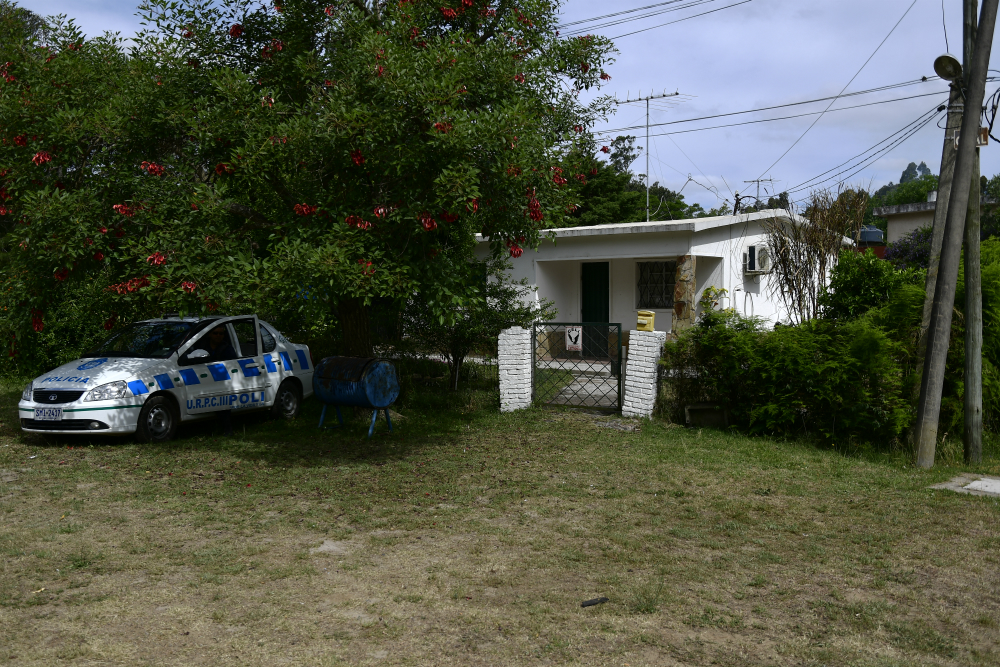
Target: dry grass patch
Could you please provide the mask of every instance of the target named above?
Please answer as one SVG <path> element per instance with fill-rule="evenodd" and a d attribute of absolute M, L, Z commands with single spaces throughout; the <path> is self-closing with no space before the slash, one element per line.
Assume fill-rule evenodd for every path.
<path fill-rule="evenodd" d="M 926 489 L 962 469 L 917 472 L 900 456 L 837 452 L 802 444 L 644 423 L 639 431 L 602 427 L 607 418 L 576 412 L 531 411 L 511 416 L 469 406 L 490 404 L 485 394 L 410 396 L 396 434 L 363 440 L 367 424 L 352 423 L 343 431 L 315 431 L 316 404 L 293 425 L 250 419 L 237 439 L 217 438 L 208 427 L 189 429 L 170 446 L 142 446 L 124 441 L 24 438 L 8 427 L 0 438 L 0 664 L 489 665 L 553 664 L 706 665 L 953 665 L 997 664 L 1000 616 L 996 573 L 1000 540 L 997 501 Z M 3 410 L 11 424 L 16 394 L 6 394 Z M 610 602 L 582 610 L 579 602 L 604 595 Z M 980 472 L 1000 472 L 1000 462 L 992 457 Z"/>

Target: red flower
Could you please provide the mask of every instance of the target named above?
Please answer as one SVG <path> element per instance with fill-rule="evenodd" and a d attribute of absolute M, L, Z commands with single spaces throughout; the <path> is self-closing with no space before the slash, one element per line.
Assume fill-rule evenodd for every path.
<path fill-rule="evenodd" d="M 444 122 L 439 122 L 434 124 L 433 128 L 437 131 L 442 133 L 446 133 L 454 128 L 450 123 Z"/>
<path fill-rule="evenodd" d="M 586 176 L 583 174 L 577 174 L 573 176 L 583 184 L 586 185 L 587 181 Z"/>
<path fill-rule="evenodd" d="M 113 210 L 126 217 L 133 217 L 135 213 L 135 209 L 127 204 L 120 204 L 112 206 Z M 106 228 L 102 227 L 102 234 L 106 232 Z"/>
<path fill-rule="evenodd" d="M 353 227 L 357 227 L 359 229 L 366 230 L 371 227 L 371 223 L 362 219 L 360 216 L 350 215 L 346 217 L 345 221 L 349 226 Z"/>
<path fill-rule="evenodd" d="M 373 214 L 378 218 L 384 218 L 388 216 L 391 210 L 388 206 L 376 206 L 373 210 Z"/>
<path fill-rule="evenodd" d="M 105 257 L 103 253 L 101 252 L 96 252 L 93 257 L 96 261 L 101 262 Z"/>
<path fill-rule="evenodd" d="M 605 72 L 602 72 L 600 76 L 601 79 L 606 81 L 611 80 L 611 76 Z"/>
<path fill-rule="evenodd" d="M 19 135 L 14 137 L 14 141 L 15 145 L 22 147 L 26 146 L 27 141 L 27 137 L 24 135 Z"/>
<path fill-rule="evenodd" d="M 196 211 L 199 210 L 198 206 L 196 203 L 192 203 L 191 205 L 191 209 Z"/>
<path fill-rule="evenodd" d="M 165 172 L 165 168 L 162 166 L 152 162 L 145 161 L 141 163 L 141 168 L 146 171 L 151 175 L 156 176 L 162 176 Z"/>
<path fill-rule="evenodd" d="M 513 80 L 517 83 L 524 83 L 526 79 L 523 73 L 518 73 L 520 74 L 515 75 Z"/>
<path fill-rule="evenodd" d="M 452 223 L 456 222 L 460 217 L 456 214 L 452 214 L 446 211 L 443 211 L 440 217 L 447 223 Z"/>
<path fill-rule="evenodd" d="M 2 205 L 0 205 L 0 216 L 5 215 L 13 209 L 9 209 Z"/>
<path fill-rule="evenodd" d="M 610 150 L 608 146 L 602 146 L 602 149 L 601 147 L 600 152 L 605 153 L 607 153 L 606 154 L 610 152 Z"/>
<path fill-rule="evenodd" d="M 40 333 L 42 332 L 44 327 L 43 318 L 43 312 L 37 309 L 32 309 L 32 325 L 35 332 Z"/>
<path fill-rule="evenodd" d="M 591 66 L 587 63 L 581 63 L 581 69 L 583 73 L 587 73 L 589 70 Z"/>
<path fill-rule="evenodd" d="M 52 157 L 48 152 L 44 151 L 38 151 L 32 159 L 33 163 L 39 166 L 43 164 L 51 161 Z"/>
<path fill-rule="evenodd" d="M 272 107 L 274 103 L 274 98 L 270 96 L 264 96 L 262 99 L 262 107 Z"/>
<path fill-rule="evenodd" d="M 517 258 L 521 256 L 523 252 L 523 250 L 518 244 L 513 241 L 508 241 L 507 246 L 508 246 L 510 257 Z"/>
<path fill-rule="evenodd" d="M 574 127 L 573 128 L 575 132 L 580 133 L 584 130 L 583 126 L 581 125 L 574 125 Z"/>
<path fill-rule="evenodd" d="M 297 204 L 293 207 L 295 213 L 302 216 L 307 216 L 311 215 L 317 211 L 317 207 L 306 204 Z"/>
<path fill-rule="evenodd" d="M 334 84 L 329 80 L 328 79 L 324 81 L 324 85 L 328 87 L 330 87 Z"/>
<path fill-rule="evenodd" d="M 227 163 L 220 163 L 216 165 L 215 171 L 218 175 L 227 174 L 233 174 L 233 168 Z"/>
<path fill-rule="evenodd" d="M 184 281 L 181 286 L 184 291 L 188 293 L 193 293 L 197 288 L 197 284 L 193 282 L 188 281 Z"/>
<path fill-rule="evenodd" d="M 324 12 L 325 12 L 327 16 L 332 16 L 334 12 L 334 7 L 331 5 L 325 8 Z"/>
<path fill-rule="evenodd" d="M 358 258 L 357 262 L 362 268 L 364 275 L 373 275 L 375 271 L 374 267 L 372 267 L 372 262 L 359 259 Z"/>
<path fill-rule="evenodd" d="M 454 9 L 441 7 L 440 10 L 445 19 L 452 20 L 458 17 L 458 12 Z"/>
<path fill-rule="evenodd" d="M 153 265 L 161 265 L 165 263 L 166 259 L 164 255 L 158 251 L 152 254 L 147 258 L 147 262 Z"/>
<path fill-rule="evenodd" d="M 69 272 L 69 268 L 64 268 L 57 270 L 54 274 L 54 278 L 58 281 L 64 281 L 68 276 Z"/>
<path fill-rule="evenodd" d="M 561 176 L 557 174 L 556 173 L 553 177 L 553 182 L 557 185 L 563 185 L 567 183 L 567 179 L 566 179 Z"/>
<path fill-rule="evenodd" d="M 277 13 L 282 13 L 283 11 L 283 7 L 281 3 L 277 2 L 274 3 L 274 8 Z"/>
<path fill-rule="evenodd" d="M 516 177 L 521 175 L 522 171 L 520 168 L 513 165 L 509 165 L 507 172 L 508 175 Z"/>
<path fill-rule="evenodd" d="M 104 322 L 103 327 L 106 330 L 110 330 L 114 327 L 117 317 L 117 313 L 112 313 L 110 317 Z"/>
<path fill-rule="evenodd" d="M 428 212 L 424 211 L 419 217 L 419 220 L 425 231 L 432 231 L 437 228 L 437 223 L 434 219 Z"/>
<path fill-rule="evenodd" d="M 383 76 L 384 72 L 384 68 L 382 65 L 378 65 L 375 71 L 376 76 L 380 77 Z"/>
<path fill-rule="evenodd" d="M 188 30 L 185 30 L 182 34 L 183 37 L 187 39 L 191 39 L 194 35 L 192 31 Z"/>
<path fill-rule="evenodd" d="M 365 158 L 364 158 L 360 149 L 355 149 L 350 152 L 350 156 L 353 162 L 357 167 L 365 163 Z"/>
<path fill-rule="evenodd" d="M 598 170 L 595 166 L 595 168 L 592 168 L 590 172 L 592 176 L 593 175 L 597 175 L 598 174 Z"/>
<path fill-rule="evenodd" d="M 107 231 L 108 231 L 106 227 L 102 226 L 99 230 L 102 235 L 107 233 Z"/>
<path fill-rule="evenodd" d="M 479 202 L 477 198 L 472 198 L 467 201 L 467 209 L 474 213 L 478 211 L 479 206 Z"/>
<path fill-rule="evenodd" d="M 242 36 L 243 32 L 243 28 L 241 24 L 237 23 L 232 25 L 229 31 L 230 38 L 236 39 Z"/>

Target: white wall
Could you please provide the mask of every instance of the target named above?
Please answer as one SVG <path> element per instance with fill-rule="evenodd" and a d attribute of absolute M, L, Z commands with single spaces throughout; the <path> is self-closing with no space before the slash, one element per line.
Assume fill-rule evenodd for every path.
<path fill-rule="evenodd" d="M 744 276 L 742 256 L 748 245 L 766 243 L 765 235 L 759 220 L 740 216 L 732 219 L 732 223 L 702 229 L 703 221 L 685 221 L 687 228 L 673 231 L 643 231 L 643 225 L 637 225 L 626 233 L 600 234 L 600 228 L 585 228 L 588 235 L 544 239 L 537 251 L 526 250 L 520 258 L 512 259 L 512 277 L 516 280 L 527 278 L 528 282 L 539 287 L 537 298 L 550 298 L 557 303 L 559 321 L 579 321 L 581 306 L 580 263 L 587 261 L 609 261 L 611 289 L 610 318 L 628 330 L 635 327 L 637 296 L 637 261 L 670 261 L 688 253 L 696 257 L 697 301 L 706 287 L 713 286 L 728 290 L 728 300 L 723 303 L 723 307 L 734 307 L 742 314 L 761 317 L 771 322 L 788 320 L 770 288 L 770 276 Z M 656 311 L 656 330 L 670 331 L 673 311 Z M 484 259 L 489 253 L 488 243 L 480 243 L 476 254 Z"/>

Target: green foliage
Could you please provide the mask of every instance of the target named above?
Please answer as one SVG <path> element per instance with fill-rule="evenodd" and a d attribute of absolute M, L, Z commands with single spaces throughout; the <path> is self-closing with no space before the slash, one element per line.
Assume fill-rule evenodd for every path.
<path fill-rule="evenodd" d="M 99 300 L 76 329 L 79 337 L 117 312 L 121 318 L 175 311 L 208 314 L 250 309 L 279 315 L 294 329 L 328 330 L 343 299 L 364 303 L 420 292 L 440 317 L 463 307 L 476 293 L 462 281 L 478 232 L 489 237 L 496 257 L 538 244 L 543 228 L 560 225 L 582 182 L 562 171 L 565 158 L 589 140 L 586 128 L 607 111 L 606 97 L 583 107 L 576 94 L 600 85 L 613 47 L 604 37 L 558 38 L 558 4 L 533 0 L 491 8 L 484 1 L 448 3 L 287 0 L 272 7 L 246 1 L 149 0 L 139 9 L 147 27 L 129 45 L 113 34 L 86 40 L 70 20 L 48 25 L 45 47 L 0 21 L 0 62 L 10 62 L 0 83 L 0 211 L 3 275 L 1 334 L 22 356 L 16 372 L 30 372 L 39 340 L 83 284 L 111 298 Z"/>
<path fill-rule="evenodd" d="M 445 359 L 450 373 L 449 386 L 454 391 L 457 387 L 466 357 L 475 352 L 495 357 L 497 339 L 501 331 L 513 326 L 530 327 L 532 322 L 550 320 L 556 316 L 554 304 L 548 300 L 534 301 L 534 289 L 528 285 L 525 279 L 514 281 L 509 277 L 510 262 L 503 259 L 495 259 L 488 262 L 470 266 L 470 280 L 478 286 L 478 297 L 448 319 L 435 314 L 434 304 L 428 303 L 426 296 L 418 294 L 407 302 L 402 312 L 402 332 L 405 345 L 420 353 L 435 352 Z"/>
<path fill-rule="evenodd" d="M 781 326 L 767 331 L 760 321 L 730 312 L 711 311 L 696 325 L 666 345 L 662 363 L 667 369 L 664 407 L 673 419 L 682 418 L 684 405 L 697 402 L 714 402 L 729 411 L 731 423 L 752 433 L 816 435 L 826 440 L 856 440 L 887 443 L 898 439 L 909 421 L 909 408 L 904 398 L 901 362 L 906 352 L 882 330 L 866 321 L 814 320 L 795 327 Z"/>
<path fill-rule="evenodd" d="M 831 272 L 830 282 L 825 291 L 820 297 L 819 302 L 822 309 L 822 316 L 828 319 L 853 319 L 876 307 L 883 306 L 889 299 L 891 294 L 902 284 L 923 285 L 923 275 L 912 269 L 898 272 L 891 263 L 879 259 L 870 248 L 860 254 L 852 249 L 843 249 L 840 254 L 838 263 Z"/>

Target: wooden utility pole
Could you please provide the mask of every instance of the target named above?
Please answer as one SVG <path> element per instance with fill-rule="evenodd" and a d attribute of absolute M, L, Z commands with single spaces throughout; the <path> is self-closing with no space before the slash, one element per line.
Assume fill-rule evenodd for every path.
<path fill-rule="evenodd" d="M 980 127 L 980 113 L 985 97 L 985 87 L 999 0 L 984 0 L 970 71 L 963 77 L 966 84 L 965 105 L 969 112 L 963 115 L 954 180 L 959 186 L 953 190 L 950 198 L 930 321 L 927 331 L 927 344 L 916 423 L 917 465 L 926 469 L 933 466 L 954 303 L 965 225 L 965 218 L 969 202 L 969 187 L 973 173 L 976 144 Z"/>
<path fill-rule="evenodd" d="M 982 430 L 983 426 L 982 403 L 982 300 L 980 254 L 981 202 L 979 150 L 977 146 L 975 153 L 964 237 L 965 306 L 964 423 L 964 454 L 966 464 L 979 464 L 982 458 Z M 964 36 L 963 69 L 971 69 L 976 38 L 978 0 L 964 0 Z M 968 112 L 979 117 L 979 110 L 969 107 Z"/>

